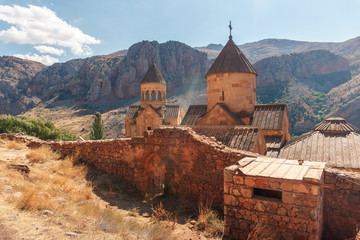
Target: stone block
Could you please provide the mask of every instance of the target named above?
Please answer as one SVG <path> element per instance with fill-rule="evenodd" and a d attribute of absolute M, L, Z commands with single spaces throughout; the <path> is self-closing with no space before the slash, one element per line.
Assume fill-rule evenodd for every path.
<path fill-rule="evenodd" d="M 294 187 L 295 187 L 295 191 L 299 193 L 307 193 L 305 194 L 309 193 L 309 191 L 305 185 L 303 184 L 295 184 Z"/>
<path fill-rule="evenodd" d="M 241 193 L 242 196 L 246 198 L 251 198 L 253 194 L 252 189 L 240 189 Z"/>
<path fill-rule="evenodd" d="M 280 188 L 280 183 L 278 182 L 273 181 L 269 181 L 270 188 L 276 190 Z"/>
<path fill-rule="evenodd" d="M 255 180 L 251 178 L 245 178 L 245 185 L 252 187 L 256 186 L 255 185 Z"/>
<path fill-rule="evenodd" d="M 235 206 L 236 204 L 236 198 L 234 196 L 230 195 L 224 195 L 224 204 L 227 205 Z"/>
<path fill-rule="evenodd" d="M 284 191 L 293 191 L 293 185 L 292 183 L 282 182 L 280 186 L 280 189 Z"/>
<path fill-rule="evenodd" d="M 269 186 L 269 181 L 262 179 L 256 179 L 256 180 L 255 182 L 257 187 L 264 188 L 269 188 L 270 184 Z"/>
<path fill-rule="evenodd" d="M 282 208 L 278 208 L 277 213 L 278 215 L 282 215 L 283 216 L 287 215 L 287 210 L 286 209 L 281 207 Z"/>
<path fill-rule="evenodd" d="M 265 209 L 264 205 L 260 202 L 256 203 L 256 204 L 254 208 L 256 211 L 264 212 L 265 210 Z"/>
<path fill-rule="evenodd" d="M 243 185 L 244 183 L 244 177 L 240 176 L 233 176 L 233 180 L 235 184 Z"/>

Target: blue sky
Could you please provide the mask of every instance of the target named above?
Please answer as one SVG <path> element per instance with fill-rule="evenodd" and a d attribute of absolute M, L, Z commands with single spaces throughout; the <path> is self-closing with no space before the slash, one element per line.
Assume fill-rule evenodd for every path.
<path fill-rule="evenodd" d="M 128 48 L 134 43 L 144 40 L 156 40 L 160 42 L 165 42 L 169 40 L 176 40 L 192 46 L 204 46 L 210 43 L 226 43 L 229 34 L 228 25 L 231 19 L 233 27 L 233 38 L 237 44 L 262 40 L 266 38 L 276 38 L 309 41 L 341 42 L 355 37 L 360 36 L 360 0 L 304 0 L 300 1 L 278 0 L 224 0 L 220 1 L 206 0 L 76 0 L 0 0 L 0 55 L 11 55 L 36 60 L 48 64 L 58 61 L 62 62 L 74 58 L 81 58 L 94 55 L 105 54 Z"/>

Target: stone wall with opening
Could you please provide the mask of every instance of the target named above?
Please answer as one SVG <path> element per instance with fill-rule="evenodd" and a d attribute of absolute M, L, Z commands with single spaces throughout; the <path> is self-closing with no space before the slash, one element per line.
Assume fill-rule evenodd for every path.
<path fill-rule="evenodd" d="M 256 158 L 245 158 L 236 165 L 224 169 L 224 209 L 225 235 L 235 239 L 246 239 L 251 231 L 256 227 L 262 226 L 272 230 L 270 232 L 276 235 L 274 239 L 320 239 L 322 231 L 323 201 L 324 195 L 321 186 L 323 182 L 323 175 L 324 163 L 299 162 L 294 160 L 274 159 L 263 157 Z"/>

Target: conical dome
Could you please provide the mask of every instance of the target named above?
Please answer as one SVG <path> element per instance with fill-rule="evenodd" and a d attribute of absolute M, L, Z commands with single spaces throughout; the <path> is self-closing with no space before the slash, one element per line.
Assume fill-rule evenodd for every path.
<path fill-rule="evenodd" d="M 148 70 L 145 75 L 141 82 L 142 83 L 162 83 L 166 84 L 166 82 L 162 75 L 158 69 L 154 62 L 153 62 Z"/>
<path fill-rule="evenodd" d="M 313 131 L 327 132 L 336 133 L 343 133 L 356 132 L 358 129 L 349 123 L 344 119 L 339 117 L 334 117 L 326 119 L 324 121 L 317 125 L 313 128 Z"/>
<path fill-rule="evenodd" d="M 232 72 L 236 72 L 253 73 L 257 75 L 256 71 L 252 65 L 234 42 L 230 36 L 229 40 L 216 59 L 206 74 L 206 76 L 213 74 L 220 73 Z"/>

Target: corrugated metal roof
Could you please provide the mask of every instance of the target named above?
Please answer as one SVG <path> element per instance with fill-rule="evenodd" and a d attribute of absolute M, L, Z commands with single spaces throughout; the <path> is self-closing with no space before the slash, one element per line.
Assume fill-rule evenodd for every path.
<path fill-rule="evenodd" d="M 162 83 L 166 84 L 166 82 L 162 75 L 158 69 L 154 62 L 153 62 L 148 70 L 145 75 L 141 82 L 142 83 Z"/>
<path fill-rule="evenodd" d="M 178 118 L 179 110 L 179 105 L 166 105 L 165 109 L 164 110 L 164 119 L 176 119 Z M 131 105 L 133 106 L 129 106 L 129 107 L 126 114 L 125 119 L 136 119 L 138 116 L 138 111 L 140 110 L 144 110 L 141 106 L 135 105 Z M 159 112 L 159 110 L 162 108 L 155 108 L 151 105 L 148 105 L 148 107 L 151 107 L 161 118 L 162 116 Z"/>
<path fill-rule="evenodd" d="M 218 56 L 206 74 L 206 76 L 213 74 L 219 73 L 232 72 L 238 72 L 253 73 L 257 75 L 256 71 L 252 65 L 234 42 L 231 37 L 227 43 Z"/>
<path fill-rule="evenodd" d="M 360 135 L 352 132 L 348 133 L 330 133 L 319 131 L 314 131 L 309 133 L 295 141 L 288 144 L 280 150 L 279 156 L 280 158 L 295 159 L 299 159 L 317 162 L 325 162 L 330 167 L 348 168 L 360 169 Z"/>
<path fill-rule="evenodd" d="M 164 119 L 174 119 L 178 118 L 179 113 L 179 109 L 180 109 L 179 105 L 166 105 L 165 111 L 164 114 Z"/>
<path fill-rule="evenodd" d="M 255 105 L 255 109 L 254 111 L 252 120 L 251 125 L 260 127 L 265 130 L 281 130 L 283 125 L 284 115 L 286 111 L 286 104 L 262 104 L 260 105 Z"/>
<path fill-rule="evenodd" d="M 247 157 L 237 162 L 238 169 L 242 174 L 247 176 L 275 178 L 279 179 L 299 181 L 321 182 L 325 166 L 325 163 L 319 163 L 306 161 L 302 161 L 282 159 L 266 157 L 259 157 L 255 158 L 251 157 Z"/>
<path fill-rule="evenodd" d="M 190 105 L 182 121 L 181 125 L 196 125 L 199 120 L 206 114 L 207 110 L 207 105 Z"/>
<path fill-rule="evenodd" d="M 129 106 L 126 113 L 125 119 L 135 119 L 138 115 L 138 111 L 140 108 L 140 106 L 138 105 L 131 105 L 133 106 Z"/>
<path fill-rule="evenodd" d="M 282 144 L 281 139 L 282 141 L 282 136 L 278 136 L 272 135 L 273 136 L 266 135 L 264 136 L 266 143 L 267 149 L 280 149 Z"/>
<path fill-rule="evenodd" d="M 345 119 L 337 117 L 333 117 L 325 120 L 320 123 L 313 128 L 314 131 L 331 132 L 336 133 L 334 132 L 343 133 L 354 132 L 358 131 L 358 129 L 346 121 Z"/>
<path fill-rule="evenodd" d="M 254 151 L 255 145 L 256 147 L 256 142 L 259 136 L 259 128 L 249 127 L 242 127 L 214 126 L 193 126 L 192 129 L 200 135 L 204 135 L 208 137 L 215 137 L 217 141 L 221 142 L 225 145 L 231 148 L 248 151 Z"/>

